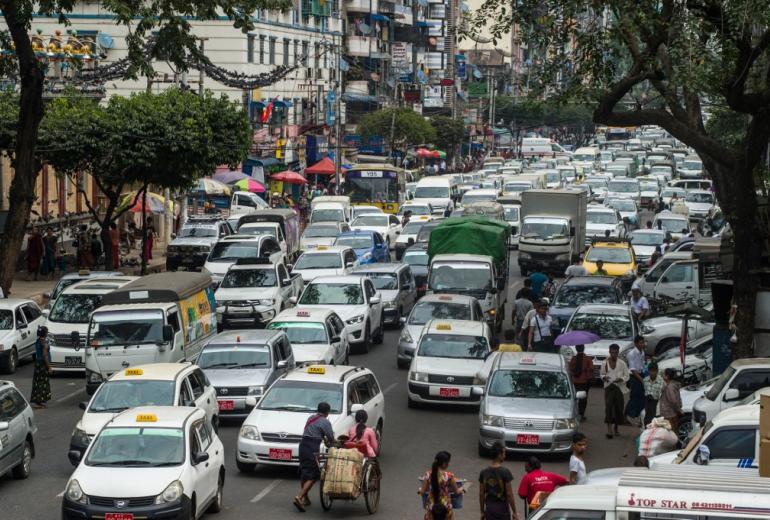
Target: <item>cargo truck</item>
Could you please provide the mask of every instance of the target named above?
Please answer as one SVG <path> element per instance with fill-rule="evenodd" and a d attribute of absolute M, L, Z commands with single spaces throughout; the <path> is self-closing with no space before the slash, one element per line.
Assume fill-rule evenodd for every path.
<path fill-rule="evenodd" d="M 534 270 L 545 270 L 562 273 L 570 263 L 580 255 L 584 248 L 585 236 L 587 193 L 583 191 L 571 189 L 559 190 L 530 190 L 522 193 L 521 224 L 518 261 L 520 270 L 523 276 Z"/>

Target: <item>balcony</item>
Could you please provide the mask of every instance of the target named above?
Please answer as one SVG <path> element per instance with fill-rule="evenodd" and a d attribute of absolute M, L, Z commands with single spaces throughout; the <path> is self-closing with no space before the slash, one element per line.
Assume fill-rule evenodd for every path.
<path fill-rule="evenodd" d="M 370 57 L 373 51 L 376 47 L 374 43 L 375 38 L 363 36 L 349 36 L 347 41 L 348 55 L 353 56 L 366 57 Z"/>
<path fill-rule="evenodd" d="M 379 0 L 345 0 L 345 5 L 348 13 L 354 12 L 361 13 L 371 13 L 378 12 L 379 6 Z"/>

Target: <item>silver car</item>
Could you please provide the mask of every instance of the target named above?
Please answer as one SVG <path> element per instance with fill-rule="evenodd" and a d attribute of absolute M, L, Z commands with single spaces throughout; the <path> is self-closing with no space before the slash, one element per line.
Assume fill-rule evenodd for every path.
<path fill-rule="evenodd" d="M 0 381 L 0 478 L 10 471 L 15 479 L 26 479 L 30 475 L 32 459 L 35 453 L 34 440 L 37 430 L 32 409 L 26 400 L 10 381 Z"/>
<path fill-rule="evenodd" d="M 480 422 L 478 447 L 479 455 L 486 456 L 494 442 L 503 442 L 507 451 L 542 453 L 562 453 L 571 451 L 572 437 L 578 428 L 576 399 L 586 397 L 584 392 L 576 392 L 569 375 L 568 362 L 560 354 L 539 353 L 504 352 L 494 354 L 485 366 L 489 368 L 485 386 L 474 386 L 473 393 L 483 395 L 480 405 Z"/>
<path fill-rule="evenodd" d="M 253 396 L 258 400 L 272 383 L 294 367 L 295 363 L 291 346 L 285 332 L 280 330 L 236 330 L 221 333 L 214 337 L 203 349 L 197 359 L 197 363 L 215 388 L 217 397 L 220 418 L 234 417 L 243 418 L 248 415 L 252 407 L 247 405 L 246 398 Z"/>
<path fill-rule="evenodd" d="M 386 324 L 394 328 L 399 327 L 401 317 L 410 313 L 416 301 L 416 284 L 410 265 L 401 263 L 377 263 L 358 266 L 352 269 L 352 274 L 360 274 L 370 277 L 375 288 L 380 292 L 383 306 L 383 319 Z"/>
<path fill-rule="evenodd" d="M 433 319 L 449 319 L 479 321 L 484 321 L 484 314 L 477 299 L 470 296 L 451 294 L 431 294 L 423 297 L 415 305 L 407 318 L 401 318 L 401 322 L 404 326 L 400 335 L 397 353 L 397 366 L 403 369 L 408 368 L 413 357 L 424 326 L 429 321 Z"/>
<path fill-rule="evenodd" d="M 679 348 L 682 329 L 682 318 L 664 315 L 646 319 L 641 322 L 641 333 L 645 336 L 647 354 L 659 356 L 670 350 Z M 712 334 L 714 326 L 714 321 L 703 321 L 691 318 L 688 322 L 688 341 L 692 341 Z M 707 311 L 713 310 L 713 304 L 709 304 L 704 307 Z"/>

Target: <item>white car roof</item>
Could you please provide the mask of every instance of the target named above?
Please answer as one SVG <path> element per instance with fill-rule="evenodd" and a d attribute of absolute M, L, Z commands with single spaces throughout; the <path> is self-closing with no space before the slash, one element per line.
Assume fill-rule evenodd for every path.
<path fill-rule="evenodd" d="M 618 315 L 622 314 L 627 315 L 630 311 L 630 307 L 625 304 L 583 304 L 578 307 L 575 312 L 575 315 L 579 313 L 602 314 L 609 314 Z"/>
<path fill-rule="evenodd" d="M 126 427 L 161 428 L 182 428 L 191 416 L 198 414 L 202 417 L 205 417 L 205 412 L 201 409 L 196 407 L 176 406 L 144 406 L 130 409 L 123 412 L 116 416 L 108 423 L 106 427 Z"/>
<path fill-rule="evenodd" d="M 123 286 L 139 278 L 135 276 L 125 276 L 123 277 L 114 277 L 94 278 L 83 281 L 66 288 L 60 295 L 67 294 L 105 294 Z"/>
<path fill-rule="evenodd" d="M 352 248 L 348 246 L 323 246 L 323 245 L 315 248 L 304 251 L 301 256 L 307 255 L 336 253 L 340 254 L 347 250 L 352 250 Z"/>
<path fill-rule="evenodd" d="M 450 333 L 456 335 L 479 336 L 483 336 L 485 331 L 484 322 L 465 320 L 439 320 L 435 319 L 428 322 L 424 327 L 423 334 L 445 334 Z"/>
<path fill-rule="evenodd" d="M 181 363 L 160 363 L 132 366 L 115 373 L 108 379 L 112 381 L 141 380 L 157 380 L 172 381 L 176 380 L 181 373 L 188 371 L 195 366 L 191 363 L 187 362 Z"/>
<path fill-rule="evenodd" d="M 340 365 L 310 365 L 301 367 L 295 369 L 285 375 L 281 380 L 294 381 L 322 382 L 339 383 L 343 382 L 351 377 L 372 373 L 371 371 L 363 367 L 348 366 Z"/>
<path fill-rule="evenodd" d="M 446 294 L 427 294 L 421 298 L 415 305 L 427 302 L 456 303 L 470 305 L 477 299 L 469 295 Z"/>
<path fill-rule="evenodd" d="M 35 303 L 32 299 L 13 298 L 5 298 L 0 300 L 0 309 L 12 309 L 21 304 L 31 303 Z"/>
<path fill-rule="evenodd" d="M 757 404 L 749 404 L 736 406 L 724 410 L 717 414 L 712 420 L 713 428 L 728 424 L 750 424 L 758 427 L 759 422 L 760 406 Z"/>
<path fill-rule="evenodd" d="M 310 284 L 319 284 L 323 283 L 334 284 L 349 284 L 360 283 L 366 276 L 346 275 L 342 275 L 340 276 L 320 276 L 315 278 Z"/>
<path fill-rule="evenodd" d="M 285 321 L 298 322 L 321 322 L 326 320 L 330 315 L 335 314 L 332 309 L 320 307 L 306 307 L 299 306 L 281 311 L 272 321 L 273 322 Z"/>

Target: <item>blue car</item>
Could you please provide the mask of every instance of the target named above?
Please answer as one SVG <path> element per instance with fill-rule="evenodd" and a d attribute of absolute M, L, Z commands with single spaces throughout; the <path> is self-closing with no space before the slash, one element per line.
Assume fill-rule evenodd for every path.
<path fill-rule="evenodd" d="M 373 231 L 357 230 L 342 233 L 337 237 L 334 243 L 335 246 L 347 246 L 353 248 L 358 258 L 360 265 L 381 262 L 390 262 L 390 252 L 387 244 L 380 234 Z"/>

